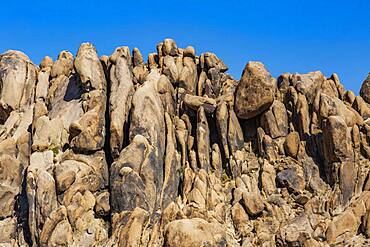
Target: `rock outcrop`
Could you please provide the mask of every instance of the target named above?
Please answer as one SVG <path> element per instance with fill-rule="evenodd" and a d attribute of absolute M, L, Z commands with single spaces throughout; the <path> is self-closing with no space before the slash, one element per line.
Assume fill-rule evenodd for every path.
<path fill-rule="evenodd" d="M 359 96 L 345 90 L 336 74 L 326 77 L 319 71 L 302 74 L 284 73 L 275 80 L 261 62 L 248 62 L 239 81 L 227 74 L 228 67 L 216 54 L 207 52 L 197 56 L 194 47 L 179 48 L 174 40 L 166 39 L 157 45 L 155 53 L 149 54 L 146 63 L 138 48 L 119 47 L 109 56 L 99 56 L 94 46 L 88 43 L 82 44 L 75 57 L 68 51 L 61 51 L 56 61 L 46 56 L 38 67 L 21 51 L 8 51 L 0 55 L 0 232 L 0 246 L 197 246 L 369 246 L 370 228 L 370 87 L 369 76 L 364 82 Z"/>

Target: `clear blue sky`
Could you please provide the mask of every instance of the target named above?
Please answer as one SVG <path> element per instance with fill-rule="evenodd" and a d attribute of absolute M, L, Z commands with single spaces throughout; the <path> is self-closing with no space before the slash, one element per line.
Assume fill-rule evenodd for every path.
<path fill-rule="evenodd" d="M 49 55 L 55 59 L 60 50 L 66 49 L 75 54 L 80 43 L 88 41 L 95 45 L 100 55 L 112 53 L 115 47 L 125 45 L 131 48 L 138 47 L 145 56 L 150 52 L 155 51 L 156 44 L 168 36 L 174 38 L 180 48 L 192 44 L 198 53 L 208 51 L 214 52 L 230 67 L 229 72 L 238 80 L 247 61 L 256 60 L 263 62 L 275 77 L 284 72 L 296 72 L 303 73 L 319 69 L 327 76 L 334 72 L 338 73 L 343 85 L 357 94 L 362 82 L 370 71 L 370 0 L 317 0 L 303 1 L 299 0 L 277 1 L 258 0 L 252 1 L 200 1 L 102 1 L 98 0 L 74 1 L 40 1 L 36 0 L 20 1 L 2 1 L 0 20 L 0 52 L 10 49 L 23 50 L 37 65 L 44 55 Z"/>

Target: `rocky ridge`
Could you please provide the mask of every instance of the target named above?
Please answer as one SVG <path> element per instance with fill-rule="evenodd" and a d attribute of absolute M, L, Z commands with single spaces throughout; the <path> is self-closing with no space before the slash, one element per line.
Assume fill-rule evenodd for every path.
<path fill-rule="evenodd" d="M 336 74 L 326 77 L 319 71 L 302 74 L 283 74 L 275 80 L 261 62 L 248 62 L 239 81 L 226 73 L 228 68 L 220 58 L 209 52 L 197 56 L 193 47 L 179 48 L 173 39 L 166 39 L 157 45 L 157 52 L 150 54 L 145 62 L 138 48 L 118 47 L 111 56 L 98 56 L 93 44 L 82 43 L 75 57 L 68 51 L 62 51 L 55 62 L 46 56 L 38 67 L 21 51 L 8 51 L 0 55 L 0 233 L 0 246 L 164 246 L 168 247 L 205 246 L 368 246 L 370 234 L 370 75 L 364 81 L 359 96 L 345 90 Z"/>

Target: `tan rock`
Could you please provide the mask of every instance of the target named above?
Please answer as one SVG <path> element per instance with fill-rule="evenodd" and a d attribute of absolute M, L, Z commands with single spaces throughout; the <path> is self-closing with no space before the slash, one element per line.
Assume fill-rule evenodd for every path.
<path fill-rule="evenodd" d="M 226 79 L 226 77 L 224 73 L 220 72 L 221 71 L 217 68 L 210 68 L 208 71 L 208 78 L 205 83 L 205 95 L 212 98 L 217 98 L 220 96 L 222 88 L 223 81 L 227 80 Z"/>
<path fill-rule="evenodd" d="M 223 72 L 227 71 L 228 68 L 220 58 L 218 58 L 216 54 L 209 52 L 205 52 L 207 53 L 202 54 L 200 58 L 201 67 L 205 69 L 207 71 L 212 68 L 216 68 L 217 69 L 221 72 Z"/>
<path fill-rule="evenodd" d="M 132 52 L 133 61 L 133 65 L 136 66 L 138 66 L 144 64 L 144 60 L 140 51 L 137 47 L 135 47 Z"/>
<path fill-rule="evenodd" d="M 41 99 L 44 101 L 46 101 L 48 94 L 49 83 L 50 69 L 51 68 L 47 67 L 39 71 L 38 76 L 36 90 L 35 95 L 36 99 Z"/>
<path fill-rule="evenodd" d="M 340 82 L 339 77 L 336 73 L 333 73 L 330 78 L 332 80 L 333 80 L 337 88 L 338 92 L 338 97 L 342 100 L 344 99 L 345 91 L 344 87 L 343 86 Z"/>
<path fill-rule="evenodd" d="M 142 135 L 147 138 L 150 144 L 157 149 L 156 151 L 156 155 L 159 161 L 164 159 L 163 158 L 165 146 L 165 136 L 162 134 L 165 133 L 165 126 L 163 106 L 156 89 L 156 83 L 159 78 L 157 80 L 149 81 L 145 82 L 142 86 L 138 88 L 133 97 L 132 104 L 131 114 L 130 133 L 130 142 L 134 139 L 137 134 Z"/>
<path fill-rule="evenodd" d="M 225 102 L 221 102 L 218 106 L 216 112 L 216 124 L 218 132 L 218 134 L 225 157 L 228 158 L 229 156 L 228 137 L 228 121 L 229 117 L 227 105 Z"/>
<path fill-rule="evenodd" d="M 104 71 L 101 63 L 95 49 L 92 44 L 87 43 L 83 43 L 80 47 L 75 60 L 74 63 L 76 70 L 80 77 L 81 83 L 87 92 L 82 97 L 86 99 L 82 104 L 85 112 L 79 120 L 70 125 L 69 130 L 71 136 L 72 134 L 71 146 L 77 149 L 84 150 L 98 150 L 104 146 L 105 136 L 105 129 L 106 83 Z"/>
<path fill-rule="evenodd" d="M 45 101 L 48 109 L 42 110 L 42 107 L 46 107 L 46 106 L 41 106 L 41 112 L 44 111 L 43 115 L 48 115 L 50 119 L 58 118 L 62 120 L 64 128 L 69 132 L 70 125 L 75 122 L 79 120 L 84 113 L 83 105 L 86 103 L 82 101 L 82 97 L 83 91 L 78 76 L 75 74 L 70 77 L 67 77 L 63 75 L 56 78 L 51 81 L 50 80 L 47 98 Z M 35 120 L 40 116 L 35 114 Z"/>
<path fill-rule="evenodd" d="M 261 180 L 262 186 L 263 191 L 267 194 L 273 194 L 276 190 L 276 172 L 273 165 L 269 164 L 268 162 L 264 162 L 262 168 Z"/>
<path fill-rule="evenodd" d="M 284 143 L 284 147 L 286 154 L 294 158 L 296 158 L 298 153 L 300 142 L 300 138 L 298 132 L 294 132 L 296 131 L 289 133 L 286 137 L 286 139 Z"/>
<path fill-rule="evenodd" d="M 57 164 L 55 168 L 55 172 L 57 188 L 58 193 L 63 192 L 70 188 L 70 187 L 76 180 L 76 171 L 70 166 L 65 166 L 61 164 Z"/>
<path fill-rule="evenodd" d="M 215 111 L 216 105 L 216 100 L 210 98 L 186 94 L 184 98 L 184 103 L 190 108 L 194 110 L 198 110 L 200 106 L 202 106 L 206 112 L 211 113 Z"/>
<path fill-rule="evenodd" d="M 0 55 L 0 62 L 1 74 L 0 79 L 1 83 L 0 104 L 0 123 L 3 124 L 9 116 L 10 112 L 14 110 L 23 110 L 28 107 L 33 103 L 34 91 L 37 77 L 36 72 L 36 67 L 24 53 L 17 51 L 10 50 Z"/>
<path fill-rule="evenodd" d="M 302 193 L 305 189 L 305 181 L 303 172 L 301 168 L 300 167 L 292 166 L 282 171 L 277 174 L 277 180 L 281 186 L 283 186 L 293 193 Z"/>
<path fill-rule="evenodd" d="M 243 149 L 244 144 L 244 139 L 243 132 L 240 125 L 239 121 L 233 109 L 229 107 L 229 111 L 228 116 L 229 116 L 228 127 L 228 139 L 229 149 L 233 155 L 237 150 L 239 150 Z"/>
<path fill-rule="evenodd" d="M 251 229 L 248 229 L 249 218 L 247 214 L 241 205 L 242 204 L 237 203 L 232 207 L 231 211 L 233 222 L 233 223 L 240 233 L 244 236 L 246 236 L 249 232 L 247 231 Z"/>
<path fill-rule="evenodd" d="M 367 77 L 362 84 L 360 91 L 360 96 L 368 103 L 370 103 L 370 72 Z"/>
<path fill-rule="evenodd" d="M 277 85 L 271 76 L 262 63 L 256 62 L 249 62 L 246 66 L 243 72 L 240 82 L 237 87 L 235 97 L 235 111 L 238 117 L 244 119 L 249 119 L 254 117 L 260 114 L 266 110 L 270 107 L 274 100 L 274 96 Z"/>
<path fill-rule="evenodd" d="M 223 170 L 222 165 L 222 158 L 221 153 L 219 147 L 217 143 L 216 143 L 212 145 L 212 157 L 211 155 L 212 161 L 212 166 L 215 171 L 216 176 L 220 178 L 222 175 Z"/>
<path fill-rule="evenodd" d="M 182 247 L 203 246 L 207 245 L 214 246 L 221 246 L 226 245 L 226 234 L 222 227 L 215 223 L 209 223 L 202 219 L 196 218 L 191 219 L 187 219 L 177 220 L 173 221 L 166 225 L 165 229 L 164 238 L 164 246 L 169 247 Z"/>
<path fill-rule="evenodd" d="M 145 137 L 137 135 L 127 147 L 121 151 L 120 157 L 111 165 L 110 174 L 110 186 L 112 195 L 111 206 L 113 214 L 114 213 L 123 211 L 134 210 L 137 206 L 150 212 L 152 212 L 159 198 L 157 198 L 157 192 L 159 196 L 161 187 L 157 184 L 161 181 L 155 180 L 155 175 L 158 171 L 160 177 L 162 170 L 156 170 L 157 163 L 152 163 L 150 159 L 154 154 L 152 148 Z"/>
<path fill-rule="evenodd" d="M 45 56 L 42 60 L 39 67 L 42 69 L 47 68 L 51 68 L 53 65 L 53 61 L 51 57 L 47 56 Z"/>
<path fill-rule="evenodd" d="M 299 243 L 303 244 L 303 242 L 307 237 L 312 235 L 313 231 L 310 224 L 308 217 L 304 214 L 303 214 L 296 217 L 284 225 L 281 230 L 283 237 L 287 243 L 296 243 L 301 242 Z"/>
<path fill-rule="evenodd" d="M 51 71 L 51 77 L 54 78 L 59 77 L 57 76 L 63 75 L 68 77 L 72 71 L 73 69 L 73 55 L 68 51 L 63 51 L 59 53 L 58 58 L 54 63 L 52 66 Z"/>
<path fill-rule="evenodd" d="M 195 50 L 193 46 L 187 46 L 183 51 L 183 56 L 186 57 L 190 57 L 195 58 L 196 52 L 195 54 Z"/>
<path fill-rule="evenodd" d="M 174 128 L 172 121 L 168 113 L 165 113 L 166 129 L 167 136 L 166 137 L 166 152 L 164 164 L 164 178 L 162 191 L 161 196 L 161 202 L 162 204 L 160 208 L 165 209 L 170 203 L 175 201 L 178 194 L 178 187 L 180 178 L 179 175 L 179 166 L 180 160 L 178 159 L 178 155 L 176 149 L 176 144 Z"/>
<path fill-rule="evenodd" d="M 204 92 L 205 84 L 207 79 L 207 75 L 205 71 L 202 71 L 199 75 L 197 87 L 197 95 L 199 96 L 203 96 L 204 94 L 203 90 Z"/>
<path fill-rule="evenodd" d="M 338 98 L 338 91 L 337 86 L 334 81 L 335 80 L 330 79 L 325 79 L 321 85 L 321 92 L 333 98 Z"/>
<path fill-rule="evenodd" d="M 63 123 L 61 119 L 57 118 L 51 120 L 46 116 L 42 116 L 36 120 L 35 125 L 35 130 L 33 138 L 32 150 L 37 151 L 43 151 L 48 149 L 57 151 L 62 149 L 63 145 L 68 142 L 67 138 L 68 138 L 66 130 L 64 128 Z"/>
<path fill-rule="evenodd" d="M 351 141 L 351 136 L 346 124 L 343 118 L 339 116 L 331 116 L 324 122 L 323 129 L 323 135 L 324 147 L 325 159 L 329 162 L 344 161 L 353 159 L 353 151 Z"/>
<path fill-rule="evenodd" d="M 344 162 L 340 165 L 339 172 L 339 186 L 341 190 L 342 196 L 342 203 L 345 204 L 351 199 L 354 193 L 355 189 L 357 173 L 357 166 L 352 162 Z"/>
<path fill-rule="evenodd" d="M 3 220 L 6 217 L 12 216 L 14 213 L 14 209 L 17 195 L 20 193 L 22 178 L 21 167 L 21 163 L 17 160 L 15 156 L 11 156 L 7 154 L 0 155 L 0 166 L 1 170 L 0 175 L 0 183 L 1 187 L 0 192 L 0 216 Z"/>
<path fill-rule="evenodd" d="M 118 156 L 122 148 L 124 140 L 130 138 L 125 135 L 125 128 L 127 133 L 129 112 L 131 107 L 131 103 L 134 92 L 134 87 L 131 69 L 131 56 L 128 47 L 118 47 L 111 57 L 112 64 L 110 68 L 110 82 L 111 86 L 110 91 L 109 107 L 110 117 L 110 146 L 113 156 Z"/>
<path fill-rule="evenodd" d="M 326 233 L 326 237 L 329 244 L 334 244 L 337 237 L 343 234 L 348 232 L 352 235 L 356 234 L 357 230 L 359 226 L 359 222 L 358 221 L 351 211 L 346 211 L 340 215 L 334 218 L 332 222 L 329 223 Z"/>
<path fill-rule="evenodd" d="M 179 72 L 176 65 L 174 57 L 168 55 L 163 58 L 163 74 L 167 76 L 171 83 L 174 84 L 179 80 Z"/>
<path fill-rule="evenodd" d="M 228 68 L 215 54 L 207 52 L 198 57 L 193 47 L 179 48 L 173 40 L 167 39 L 157 45 L 157 52 L 149 54 L 147 64 L 138 49 L 134 48 L 131 55 L 128 47 L 118 47 L 110 57 L 104 55 L 99 58 L 92 44 L 82 43 L 75 60 L 70 52 L 62 51 L 55 62 L 46 56 L 38 69 L 22 52 L 10 51 L 0 55 L 0 229 L 0 246 L 275 246 L 290 246 L 365 245 L 370 233 L 370 181 L 369 177 L 370 139 L 370 104 L 366 102 L 366 89 L 358 97 L 351 91 L 345 91 L 336 74 L 327 78 L 319 71 L 302 74 L 283 74 L 275 81 L 261 63 L 255 62 L 248 63 L 239 83 L 226 73 Z"/>
<path fill-rule="evenodd" d="M 312 72 L 305 74 L 294 74 L 291 76 L 291 80 L 293 85 L 299 93 L 303 94 L 306 98 L 308 103 L 311 104 L 313 103 L 316 93 L 317 89 L 322 86 L 325 80 L 325 78 L 321 71 L 314 71 L 316 72 Z"/>
<path fill-rule="evenodd" d="M 351 127 L 356 124 L 361 125 L 362 125 L 363 121 L 362 117 L 352 108 L 348 106 L 347 106 L 341 101 L 339 99 L 330 97 L 322 93 L 320 96 L 320 116 L 323 118 L 327 118 L 330 116 L 341 116 L 345 121 L 348 127 Z"/>
<path fill-rule="evenodd" d="M 210 130 L 209 132 L 208 122 L 203 107 L 198 108 L 197 117 L 197 131 L 196 129 L 197 137 L 197 152 L 199 163 L 200 168 L 204 169 L 207 171 L 209 170 L 210 162 L 210 141 L 209 136 Z"/>
<path fill-rule="evenodd" d="M 370 108 L 369 104 L 365 102 L 361 96 L 356 96 L 352 106 L 361 116 L 365 119 L 370 117 Z"/>
<path fill-rule="evenodd" d="M 183 66 L 179 71 L 179 85 L 182 89 L 183 87 L 187 93 L 194 94 L 196 93 L 198 78 L 197 67 L 192 57 L 184 57 L 183 60 Z"/>
<path fill-rule="evenodd" d="M 140 246 L 142 233 L 144 230 L 145 225 L 149 218 L 149 214 L 144 210 L 140 208 L 135 208 L 132 213 L 130 212 L 123 212 L 119 214 L 113 216 L 113 240 L 112 244 L 116 244 L 120 246 L 127 246 L 129 247 Z"/>
<path fill-rule="evenodd" d="M 163 41 L 163 45 L 162 49 L 163 55 L 164 56 L 168 55 L 173 56 L 177 55 L 177 47 L 176 42 L 172 39 L 171 39 L 168 38 Z"/>
<path fill-rule="evenodd" d="M 273 138 L 283 137 L 287 135 L 288 133 L 288 118 L 286 110 L 284 104 L 277 100 L 275 100 L 273 104 L 270 106 L 269 110 L 262 114 L 261 117 L 261 124 L 262 128 L 264 128 L 266 134 L 268 134 Z"/>
<path fill-rule="evenodd" d="M 7 218 L 3 220 L 0 220 L 0 230 L 2 233 L 0 236 L 0 245 L 7 246 L 13 246 L 16 238 L 17 227 L 16 220 L 15 218 Z"/>
<path fill-rule="evenodd" d="M 302 94 L 298 94 L 298 97 L 296 105 L 296 110 L 297 122 L 298 130 L 302 138 L 303 137 L 307 135 L 310 134 L 310 127 L 309 129 L 311 118 L 310 120 L 309 108 L 306 97 Z"/>
<path fill-rule="evenodd" d="M 103 192 L 97 195 L 96 200 L 95 210 L 97 214 L 101 216 L 105 216 L 109 214 L 110 210 L 110 194 L 107 192 Z"/>
<path fill-rule="evenodd" d="M 167 112 L 172 118 L 177 114 L 175 113 L 176 109 L 175 94 L 176 94 L 175 90 L 173 86 L 165 75 L 161 75 L 157 83 L 157 89 L 163 106 L 164 112 Z"/>
<path fill-rule="evenodd" d="M 98 192 L 108 186 L 108 168 L 107 163 L 105 157 L 104 151 L 98 151 L 88 155 L 76 153 L 72 150 L 68 150 L 63 153 L 61 159 L 60 164 L 57 165 L 55 169 L 56 175 L 55 177 L 57 186 L 61 185 L 65 186 L 66 190 L 63 195 L 63 204 L 67 206 L 71 203 L 74 195 L 78 192 L 83 192 L 88 190 L 92 193 Z M 75 179 L 71 186 L 67 187 L 73 180 L 69 178 L 66 180 L 65 172 L 72 174 L 72 172 L 76 175 Z"/>
<path fill-rule="evenodd" d="M 244 192 L 243 195 L 243 203 L 248 214 L 252 216 L 255 216 L 262 212 L 265 206 L 264 207 L 264 203 L 260 194 L 255 192 Z"/>

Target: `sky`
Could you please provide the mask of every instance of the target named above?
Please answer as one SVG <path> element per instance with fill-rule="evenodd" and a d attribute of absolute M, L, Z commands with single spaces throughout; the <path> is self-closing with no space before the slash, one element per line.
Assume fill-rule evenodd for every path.
<path fill-rule="evenodd" d="M 370 70 L 370 0 L 281 0 L 209 1 L 152 1 L 66 0 L 62 1 L 38 0 L 28 1 L 3 1 L 0 22 L 0 53 L 12 49 L 24 51 L 37 65 L 46 54 L 55 59 L 61 50 L 69 50 L 75 55 L 80 44 L 84 42 L 92 42 L 100 55 L 110 55 L 116 47 L 126 45 L 132 49 L 137 46 L 146 57 L 148 53 L 156 51 L 156 44 L 167 38 L 173 38 L 179 47 L 194 46 L 198 55 L 207 51 L 215 52 L 229 67 L 229 73 L 238 80 L 247 61 L 261 61 L 275 78 L 284 72 L 299 73 L 320 70 L 328 77 L 336 72 L 345 88 L 358 94 L 360 87 Z"/>

